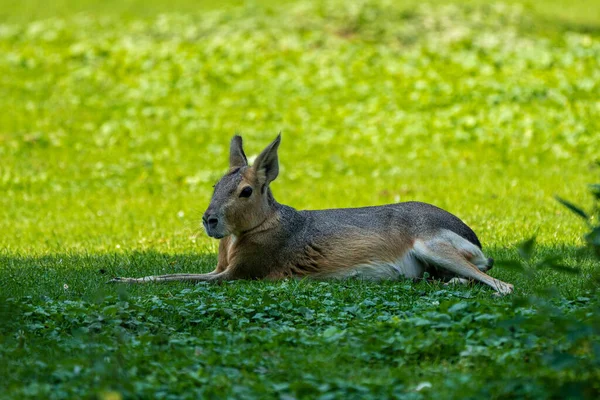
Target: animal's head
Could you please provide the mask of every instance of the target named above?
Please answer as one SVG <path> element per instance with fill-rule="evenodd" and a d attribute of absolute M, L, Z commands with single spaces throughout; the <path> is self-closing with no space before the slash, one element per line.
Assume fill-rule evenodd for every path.
<path fill-rule="evenodd" d="M 278 157 L 277 152 L 281 139 L 280 135 L 259 154 L 253 166 L 249 166 L 242 145 L 242 138 L 236 135 L 231 139 L 228 173 L 223 176 L 215 186 L 209 206 L 203 216 L 202 220 L 206 231 L 209 236 L 219 239 L 232 234 L 236 236 L 255 228 L 265 221 L 272 209 L 273 198 L 268 185 L 277 177 L 279 170 Z"/>

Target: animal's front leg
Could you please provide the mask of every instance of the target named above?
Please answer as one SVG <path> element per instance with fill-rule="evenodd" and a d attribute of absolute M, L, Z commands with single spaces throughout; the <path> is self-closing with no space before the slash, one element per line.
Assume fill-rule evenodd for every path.
<path fill-rule="evenodd" d="M 161 282 L 181 281 L 188 282 L 198 282 L 202 281 L 211 282 L 235 279 L 225 271 L 219 273 L 213 272 L 205 274 L 187 274 L 183 273 L 179 274 L 173 274 L 153 276 L 147 276 L 138 278 L 120 277 L 113 278 L 106 283 L 138 283 Z"/>

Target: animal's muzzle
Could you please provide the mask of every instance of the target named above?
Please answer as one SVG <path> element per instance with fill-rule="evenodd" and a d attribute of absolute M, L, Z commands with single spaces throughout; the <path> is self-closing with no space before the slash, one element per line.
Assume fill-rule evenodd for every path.
<path fill-rule="evenodd" d="M 215 238 L 221 238 L 224 236 L 217 232 L 220 220 L 218 216 L 213 214 L 205 213 L 202 218 L 202 222 L 205 229 L 208 235 Z"/>

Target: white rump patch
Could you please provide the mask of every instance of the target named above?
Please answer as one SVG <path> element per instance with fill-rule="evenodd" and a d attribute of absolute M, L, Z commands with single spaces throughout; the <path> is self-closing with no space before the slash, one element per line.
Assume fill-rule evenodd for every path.
<path fill-rule="evenodd" d="M 483 253 L 481 249 L 466 239 L 455 233 L 449 230 L 443 229 L 438 236 L 433 240 L 443 240 L 448 242 L 454 246 L 458 250 L 459 250 L 466 259 L 477 267 L 480 271 L 485 272 L 489 269 L 489 262 L 487 257 Z"/>
<path fill-rule="evenodd" d="M 485 272 L 489 270 L 488 259 L 483 253 L 481 249 L 466 239 L 455 233 L 442 228 L 436 236 L 428 240 L 429 244 L 434 244 L 438 242 L 449 244 L 457 250 L 464 258 L 477 267 L 480 271 Z M 414 244 L 413 248 L 416 254 L 420 259 L 422 254 L 428 254 L 425 258 L 437 265 L 443 265 L 447 261 L 441 258 L 437 262 L 434 260 L 437 256 L 428 253 L 427 247 L 422 241 L 418 240 Z"/>

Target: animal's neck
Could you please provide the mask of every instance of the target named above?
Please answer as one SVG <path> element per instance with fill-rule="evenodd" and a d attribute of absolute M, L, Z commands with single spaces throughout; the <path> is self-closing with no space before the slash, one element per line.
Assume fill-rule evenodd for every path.
<path fill-rule="evenodd" d="M 266 194 L 267 202 L 269 207 L 274 209 L 278 205 L 279 205 L 275 199 L 269 186 L 266 190 Z"/>
<path fill-rule="evenodd" d="M 254 227 L 237 235 L 240 237 L 246 237 L 261 233 L 262 234 L 272 232 L 274 233 L 280 231 L 281 226 L 289 226 L 291 221 L 296 219 L 301 218 L 300 214 L 294 209 L 288 206 L 278 203 L 275 199 L 269 187 L 266 194 L 267 204 L 261 221 Z"/>

